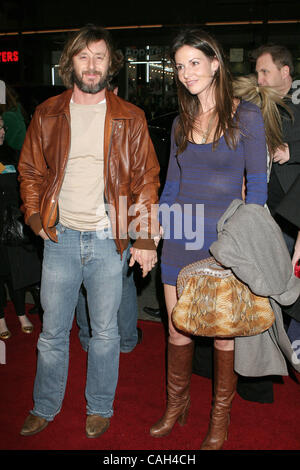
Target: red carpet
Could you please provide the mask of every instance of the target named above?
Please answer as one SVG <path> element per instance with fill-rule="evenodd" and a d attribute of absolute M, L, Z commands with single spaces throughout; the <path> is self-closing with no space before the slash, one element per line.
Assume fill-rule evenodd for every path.
<path fill-rule="evenodd" d="M 40 321 L 37 315 L 29 315 L 35 326 L 35 332 L 30 335 L 23 334 L 11 305 L 8 306 L 6 319 L 13 336 L 6 343 L 6 365 L 0 365 L 0 389 L 1 393 L 0 408 L 0 449 L 5 450 L 178 450 L 197 450 L 206 432 L 209 418 L 211 394 L 211 381 L 193 374 L 191 388 L 191 412 L 186 426 L 180 427 L 177 423 L 169 436 L 161 439 L 153 438 L 149 435 L 149 428 L 162 414 L 164 407 L 164 372 L 165 368 L 164 353 L 165 340 L 163 326 L 159 323 L 143 321 L 138 322 L 144 333 L 143 342 L 130 354 L 121 354 L 119 380 L 114 408 L 115 412 L 108 431 L 98 439 L 88 439 L 85 435 L 85 400 L 84 396 L 86 361 L 86 354 L 81 348 L 77 335 L 78 331 L 75 324 L 71 333 L 70 364 L 68 384 L 62 411 L 48 427 L 40 434 L 28 438 L 18 435 L 28 411 L 32 408 L 32 393 L 36 363 L 36 345 L 40 328 Z M 223 450 L 300 450 L 300 385 L 289 377 L 284 377 L 284 384 L 274 384 L 274 393 L 275 399 L 273 404 L 262 404 L 245 401 L 237 395 L 233 405 L 229 438 Z"/>

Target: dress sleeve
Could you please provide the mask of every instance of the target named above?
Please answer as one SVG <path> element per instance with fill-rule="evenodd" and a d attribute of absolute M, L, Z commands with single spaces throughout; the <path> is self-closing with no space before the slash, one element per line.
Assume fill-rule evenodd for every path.
<path fill-rule="evenodd" d="M 174 128 L 176 120 L 175 120 L 172 127 L 171 136 L 170 154 L 167 174 L 165 183 L 163 191 L 160 198 L 160 206 L 163 204 L 170 206 L 174 203 L 177 195 L 179 191 L 180 181 L 180 169 L 177 160 L 177 147 L 175 142 L 174 133 Z"/>
<path fill-rule="evenodd" d="M 241 120 L 242 140 L 243 138 L 245 161 L 246 183 L 246 204 L 255 204 L 264 205 L 267 200 L 267 150 L 263 117 L 259 108 L 253 104 L 248 107 L 242 113 Z"/>

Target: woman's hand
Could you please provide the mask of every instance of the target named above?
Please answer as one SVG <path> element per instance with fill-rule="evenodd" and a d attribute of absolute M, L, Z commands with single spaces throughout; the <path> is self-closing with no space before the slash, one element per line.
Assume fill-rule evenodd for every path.
<path fill-rule="evenodd" d="M 155 265 L 157 261 L 157 255 L 156 250 L 144 250 L 131 247 L 130 249 L 131 257 L 129 262 L 129 266 L 132 267 L 136 261 L 137 262 L 138 262 L 143 272 L 143 277 L 145 277 L 152 269 Z"/>

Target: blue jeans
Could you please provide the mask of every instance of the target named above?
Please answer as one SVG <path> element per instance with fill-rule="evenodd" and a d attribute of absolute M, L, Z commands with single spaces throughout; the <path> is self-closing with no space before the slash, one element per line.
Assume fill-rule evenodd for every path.
<path fill-rule="evenodd" d="M 89 308 L 92 336 L 89 344 L 87 374 L 85 394 L 87 403 L 87 414 L 95 414 L 110 418 L 113 413 L 113 404 L 118 377 L 120 342 L 117 323 L 117 314 L 121 300 L 122 284 L 122 266 L 128 253 L 124 252 L 123 263 L 112 238 L 98 238 L 105 232 L 81 232 L 69 229 L 58 223 L 58 244 L 46 239 L 44 246 L 44 254 L 41 285 L 41 303 L 44 311 L 43 320 L 43 328 L 38 341 L 38 357 L 37 370 L 34 387 L 34 408 L 31 413 L 51 421 L 60 410 L 64 396 L 68 372 L 69 356 L 69 338 L 80 288 L 83 282 L 86 289 Z"/>
<path fill-rule="evenodd" d="M 130 257 L 130 253 L 128 248 L 128 254 L 126 262 L 123 265 L 123 273 L 122 271 L 123 284 L 121 302 L 118 312 L 118 327 L 120 338 L 120 349 L 122 353 L 127 353 L 132 351 L 135 347 L 138 341 L 137 328 L 138 310 L 137 297 L 137 293 L 132 269 L 128 267 L 128 261 Z M 81 288 L 76 309 L 76 318 L 79 329 L 79 339 L 84 350 L 87 351 L 91 334 L 90 332 L 89 315 L 86 296 L 83 288 Z"/>

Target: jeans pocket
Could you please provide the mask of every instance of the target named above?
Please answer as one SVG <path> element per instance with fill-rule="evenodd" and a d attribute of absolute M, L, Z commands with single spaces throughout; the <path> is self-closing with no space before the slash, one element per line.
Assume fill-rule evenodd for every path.
<path fill-rule="evenodd" d="M 64 233 L 66 229 L 66 227 L 60 223 L 59 223 L 55 226 L 57 235 L 58 236 Z"/>
<path fill-rule="evenodd" d="M 108 227 L 101 230 L 96 231 L 96 235 L 98 239 L 102 240 L 109 239 L 113 239 L 113 235 L 112 231 L 111 226 Z"/>
<path fill-rule="evenodd" d="M 65 225 L 64 227 L 61 223 L 58 223 L 55 227 L 56 231 L 57 241 L 59 242 L 60 239 L 63 233 L 64 233 L 66 229 Z M 48 243 L 54 243 L 51 239 L 48 239 L 44 240 L 44 242 L 45 247 Z"/>

